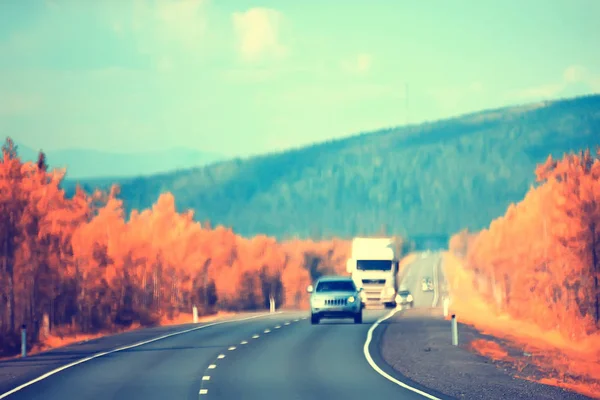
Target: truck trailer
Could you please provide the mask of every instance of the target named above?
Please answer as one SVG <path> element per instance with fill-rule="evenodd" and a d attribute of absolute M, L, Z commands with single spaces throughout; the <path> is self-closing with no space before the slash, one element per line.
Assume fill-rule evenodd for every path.
<path fill-rule="evenodd" d="M 399 261 L 399 251 L 400 247 L 398 241 L 392 237 L 381 238 L 367 237 L 357 237 L 353 239 L 351 258 L 347 260 L 346 271 L 350 273 L 356 286 L 362 288 L 361 300 L 365 307 L 382 306 L 393 308 L 396 304 L 396 297 L 398 285 L 397 276 Z"/>

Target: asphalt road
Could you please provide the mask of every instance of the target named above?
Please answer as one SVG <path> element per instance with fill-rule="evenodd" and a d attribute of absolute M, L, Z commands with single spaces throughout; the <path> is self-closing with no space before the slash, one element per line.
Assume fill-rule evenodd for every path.
<path fill-rule="evenodd" d="M 411 293 L 414 299 L 414 304 L 415 308 L 428 308 L 442 305 L 441 304 L 438 288 L 440 287 L 442 254 L 438 252 L 433 252 L 429 253 L 423 252 L 418 255 L 416 260 L 406 267 L 406 271 L 401 272 L 400 282 L 400 286 L 407 288 Z M 422 279 L 427 277 L 431 278 L 434 284 L 434 291 L 428 292 L 423 292 L 421 286 Z"/>
<path fill-rule="evenodd" d="M 260 399 L 362 399 L 368 398 L 421 399 L 425 398 L 381 376 L 366 359 L 363 348 L 369 329 L 376 320 L 386 314 L 387 310 L 365 310 L 363 324 L 355 324 L 350 320 L 324 320 L 318 325 L 310 325 L 307 312 L 282 313 L 243 321 L 211 326 L 96 358 L 64 370 L 9 395 L 8 399 L 42 399 L 46 400 L 71 398 L 94 399 Z M 422 276 L 433 276 L 434 259 L 429 257 L 418 260 L 406 270 L 405 283 L 411 285 L 416 306 L 431 307 L 435 294 L 420 292 L 420 280 Z M 375 333 L 369 349 L 373 359 L 379 364 L 383 364 L 379 351 L 379 334 Z"/>

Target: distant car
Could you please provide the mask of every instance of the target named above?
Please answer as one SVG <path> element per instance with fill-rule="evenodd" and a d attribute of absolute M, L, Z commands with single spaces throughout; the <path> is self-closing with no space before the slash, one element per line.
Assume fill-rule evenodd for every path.
<path fill-rule="evenodd" d="M 310 294 L 311 324 L 318 324 L 322 318 L 353 318 L 355 323 L 359 324 L 362 323 L 362 309 L 361 294 L 362 288 L 357 288 L 354 283 L 351 277 L 337 276 L 326 276 L 318 279 L 314 286 L 309 284 L 307 290 Z"/>
<path fill-rule="evenodd" d="M 412 295 L 409 290 L 405 289 L 400 289 L 402 290 L 399 290 L 396 296 L 396 304 L 402 307 L 409 306 L 407 307 L 412 308 L 414 305 L 414 300 Z"/>
<path fill-rule="evenodd" d="M 431 291 L 433 291 L 434 287 L 431 278 L 427 277 L 422 279 L 421 288 L 422 286 L 422 291 L 426 292 Z"/>

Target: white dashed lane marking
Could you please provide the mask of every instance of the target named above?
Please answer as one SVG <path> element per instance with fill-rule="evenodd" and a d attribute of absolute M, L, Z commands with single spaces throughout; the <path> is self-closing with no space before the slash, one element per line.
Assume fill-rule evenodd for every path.
<path fill-rule="evenodd" d="M 77 360 L 50 371 L 9 391 L 4 393 L 0 393 L 0 399 L 3 399 L 27 387 L 32 385 L 60 372 L 97 358 L 130 349 L 135 348 L 172 337 L 196 331 L 214 326 L 244 321 L 273 315 L 272 313 L 255 315 L 245 318 L 238 318 L 215 322 L 184 330 L 172 332 L 164 335 L 132 344 L 94 354 L 85 358 Z M 274 313 L 279 315 L 282 311 L 278 311 Z"/>
<path fill-rule="evenodd" d="M 198 395 L 204 395 L 208 394 L 208 389 L 201 388 Z M 202 378 L 202 382 L 210 381 L 210 376 L 205 374 Z M 286 321 L 283 325 L 287 326 L 294 322 L 298 322 L 300 319 L 296 319 L 293 321 Z M 218 366 L 215 364 L 210 364 L 207 368 L 207 370 L 215 369 Z M 225 359 L 225 354 L 219 354 L 216 359 Z M 229 346 L 227 350 L 232 351 L 236 349 L 236 346 Z M 258 334 L 254 334 L 251 339 L 257 339 L 261 336 Z M 248 340 L 243 340 L 239 343 L 242 345 L 248 344 Z M 275 325 L 274 329 L 279 329 L 283 326 L 279 325 Z M 265 329 L 263 333 L 269 333 L 272 331 L 269 329 Z M 301 319 L 307 319 L 307 317 Z"/>

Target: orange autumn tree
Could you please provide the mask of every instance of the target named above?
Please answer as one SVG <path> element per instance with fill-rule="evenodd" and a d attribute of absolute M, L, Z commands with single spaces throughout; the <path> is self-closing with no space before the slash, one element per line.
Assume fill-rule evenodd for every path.
<path fill-rule="evenodd" d="M 192 211 L 178 212 L 175 198 L 169 193 L 162 194 L 150 209 L 133 212 L 126 217 L 116 185 L 107 192 L 96 191 L 89 194 L 78 187 L 70 199 L 60 186 L 66 171 L 49 170 L 43 152 L 36 163 L 20 161 L 15 144 L 8 138 L 3 147 L 0 170 L 0 352 L 5 354 L 18 353 L 20 325 L 27 324 L 29 344 L 35 343 L 44 333 L 61 331 L 82 332 L 109 331 L 136 324 L 149 325 L 158 323 L 162 316 L 172 317 L 181 312 L 190 312 L 193 305 L 203 314 L 223 310 L 252 310 L 268 308 L 270 297 L 274 297 L 278 307 L 306 307 L 306 287 L 314 278 L 326 273 L 343 273 L 350 248 L 349 242 L 337 239 L 319 242 L 295 240 L 282 243 L 263 235 L 248 239 L 237 235 L 229 228 L 196 222 Z"/>
<path fill-rule="evenodd" d="M 578 337 L 598 331 L 600 316 L 600 296 L 598 279 L 600 271 L 600 202 L 600 154 L 593 155 L 589 150 L 575 154 L 567 154 L 559 161 L 550 158 L 535 171 L 540 186 L 530 189 L 523 201 L 515 205 L 511 205 L 504 216 L 493 221 L 489 228 L 473 236 L 464 231 L 452 237 L 449 244 L 450 250 L 465 260 L 465 266 L 472 271 L 475 288 L 498 310 L 504 311 L 516 318 L 533 321 L 542 327 L 558 329 L 568 337 Z"/>
<path fill-rule="evenodd" d="M 556 161 L 549 157 L 545 164 L 541 165 L 536 172 L 539 181 L 551 183 L 556 187 L 556 205 L 554 211 L 559 217 L 552 234 L 563 252 L 563 260 L 570 263 L 573 268 L 565 282 L 565 286 L 572 296 L 571 300 L 575 302 L 576 310 L 582 318 L 585 329 L 590 332 L 600 328 L 600 287 L 599 283 L 600 273 L 600 148 L 598 148 L 595 157 L 588 150 L 566 157 L 561 161 Z"/>

